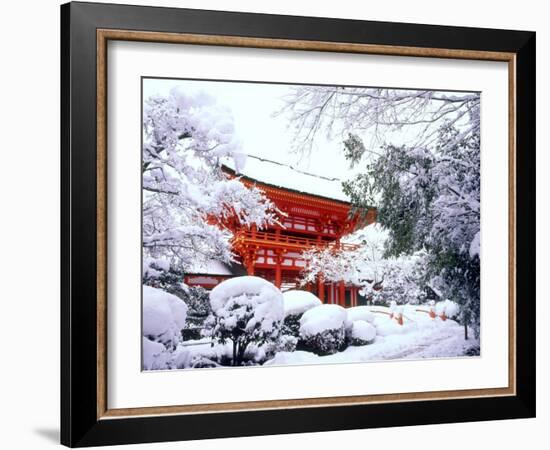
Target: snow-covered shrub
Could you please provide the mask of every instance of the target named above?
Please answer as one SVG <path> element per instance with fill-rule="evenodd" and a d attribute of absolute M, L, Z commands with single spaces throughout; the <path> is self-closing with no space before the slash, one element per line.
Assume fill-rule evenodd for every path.
<path fill-rule="evenodd" d="M 142 341 L 143 360 L 142 365 L 143 370 L 160 370 L 169 368 L 169 364 L 171 356 L 163 344 L 151 341 L 151 340 L 143 336 Z"/>
<path fill-rule="evenodd" d="M 200 339 L 201 335 L 201 331 L 205 328 L 205 324 L 206 320 L 211 313 L 211 309 L 209 297 L 209 292 L 203 288 L 198 286 L 196 287 L 189 287 L 185 290 L 183 290 L 176 295 L 184 300 L 188 307 L 186 326 L 182 332 L 183 340 Z"/>
<path fill-rule="evenodd" d="M 334 353 L 344 346 L 345 342 L 345 328 L 347 316 L 345 309 L 338 305 L 330 304 L 324 304 L 313 308 L 305 312 L 300 320 L 300 336 L 306 348 L 310 349 L 314 352 L 320 354 L 329 354 Z"/>
<path fill-rule="evenodd" d="M 457 316 L 460 311 L 460 308 L 458 304 L 450 300 L 446 300 L 436 303 L 435 308 L 435 312 L 438 316 L 446 318 L 453 318 Z"/>
<path fill-rule="evenodd" d="M 143 260 L 142 277 L 144 285 L 162 289 L 169 292 L 177 295 L 176 292 L 172 292 L 172 288 L 179 289 L 184 289 L 181 283 L 184 275 L 182 271 L 172 267 L 169 260 L 162 256 L 155 258 L 148 256 L 144 256 Z"/>
<path fill-rule="evenodd" d="M 227 361 L 231 361 L 231 346 L 229 343 L 223 344 L 217 344 L 211 345 L 210 340 L 187 341 L 179 345 L 173 353 L 172 363 L 174 367 L 180 369 L 193 368 L 217 367 L 223 365 L 227 365 Z"/>
<path fill-rule="evenodd" d="M 231 278 L 219 284 L 210 292 L 210 302 L 213 314 L 213 327 L 210 332 L 212 337 L 220 343 L 224 344 L 227 340 L 231 340 L 233 348 L 233 365 L 242 365 L 247 347 L 251 342 L 258 346 L 264 344 L 277 341 L 280 335 L 284 313 L 282 292 L 272 284 L 262 278 L 250 276 Z"/>
<path fill-rule="evenodd" d="M 174 295 L 159 289 L 148 286 L 143 286 L 143 320 L 142 335 L 150 341 L 162 343 L 167 349 L 174 348 L 181 339 L 181 330 L 184 328 L 188 309 L 185 303 L 180 299 Z"/>
<path fill-rule="evenodd" d="M 376 328 L 370 323 L 364 320 L 357 320 L 352 323 L 349 338 L 350 345 L 356 346 L 360 346 L 369 344 L 373 342 L 376 336 Z"/>
<path fill-rule="evenodd" d="M 283 293 L 284 305 L 284 321 L 283 334 L 299 337 L 300 319 L 306 311 L 322 304 L 321 300 L 313 294 L 307 291 L 297 290 L 292 290 Z"/>
<path fill-rule="evenodd" d="M 202 287 L 198 286 L 194 286 L 192 287 L 188 287 L 184 292 L 181 297 L 185 302 L 189 309 L 188 311 L 188 315 L 199 316 L 208 316 L 211 312 L 211 308 L 209 298 L 209 292 Z"/>
<path fill-rule="evenodd" d="M 297 337 L 288 335 L 281 335 L 279 342 L 277 343 L 277 347 L 276 352 L 292 352 L 296 350 L 298 339 Z"/>

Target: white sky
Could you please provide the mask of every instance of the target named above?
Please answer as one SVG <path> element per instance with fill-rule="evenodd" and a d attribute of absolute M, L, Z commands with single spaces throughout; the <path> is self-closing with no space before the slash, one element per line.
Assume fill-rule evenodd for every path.
<path fill-rule="evenodd" d="M 281 108 L 284 104 L 281 99 L 288 91 L 290 85 L 240 82 L 179 80 L 151 79 L 143 79 L 143 96 L 145 100 L 151 95 L 167 95 L 174 86 L 182 86 L 190 91 L 203 91 L 217 99 L 218 104 L 228 108 L 232 113 L 238 138 L 242 141 L 244 154 L 254 155 L 289 164 L 314 174 L 349 180 L 351 172 L 342 152 L 343 146 L 340 140 L 329 141 L 320 134 L 311 156 L 307 159 L 291 153 L 292 131 L 287 129 L 288 117 L 284 116 L 273 117 L 273 113 Z"/>

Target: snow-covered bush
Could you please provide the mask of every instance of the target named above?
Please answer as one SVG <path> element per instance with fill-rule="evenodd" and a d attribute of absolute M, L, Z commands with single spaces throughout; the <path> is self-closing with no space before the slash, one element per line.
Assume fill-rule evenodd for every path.
<path fill-rule="evenodd" d="M 299 337 L 300 319 L 306 311 L 322 304 L 321 300 L 313 294 L 307 291 L 297 290 L 292 290 L 283 293 L 284 305 L 284 321 L 283 334 Z"/>
<path fill-rule="evenodd" d="M 335 353 L 345 345 L 345 328 L 347 316 L 345 309 L 338 305 L 330 304 L 324 304 L 313 308 L 305 312 L 300 320 L 300 326 L 299 333 L 305 347 L 318 354 L 328 354 Z"/>
<path fill-rule="evenodd" d="M 295 352 L 298 341 L 298 338 L 294 337 L 295 336 L 281 334 L 277 340 L 271 341 L 259 346 L 252 344 L 248 346 L 245 353 L 244 364 L 251 363 L 258 364 L 262 364 L 271 359 L 277 354 L 281 352 Z"/>
<path fill-rule="evenodd" d="M 179 298 L 174 295 L 159 289 L 148 286 L 143 286 L 143 314 L 142 333 L 144 337 L 151 341 L 161 343 L 168 349 L 174 348 L 181 339 L 181 330 L 184 328 L 188 309 L 185 303 Z"/>
<path fill-rule="evenodd" d="M 169 368 L 169 365 L 171 354 L 163 344 L 152 341 L 144 336 L 142 339 L 142 352 L 143 350 L 142 366 L 143 370 L 160 370 Z"/>
<path fill-rule="evenodd" d="M 369 344 L 373 342 L 376 336 L 376 328 L 370 323 L 364 320 L 357 320 L 352 323 L 349 338 L 350 345 L 356 346 L 360 346 Z"/>
<path fill-rule="evenodd" d="M 188 307 L 186 326 L 182 332 L 183 338 L 185 340 L 201 338 L 201 332 L 205 327 L 206 320 L 211 313 L 211 309 L 208 291 L 201 287 L 197 286 L 195 287 L 188 287 L 184 290 L 178 291 L 177 295 L 184 300 Z"/>
<path fill-rule="evenodd" d="M 202 287 L 198 286 L 194 286 L 192 287 L 188 287 L 181 296 L 185 302 L 189 309 L 188 311 L 188 315 L 199 316 L 208 316 L 211 312 L 211 308 L 209 298 L 209 292 Z"/>
<path fill-rule="evenodd" d="M 298 339 L 297 337 L 288 335 L 281 335 L 281 336 L 278 343 L 277 344 L 276 352 L 292 352 L 296 350 Z"/>
<path fill-rule="evenodd" d="M 232 341 L 233 354 L 232 365 L 242 365 L 247 347 L 251 342 L 258 346 L 264 344 L 278 341 L 284 316 L 283 297 L 279 289 L 272 284 L 262 278 L 250 276 L 231 278 L 219 284 L 210 292 L 210 302 L 213 314 L 213 327 L 210 332 L 211 336 L 220 343 L 224 344 L 228 340 Z"/>
<path fill-rule="evenodd" d="M 435 313 L 439 316 L 443 318 L 452 318 L 457 317 L 460 311 L 460 308 L 458 304 L 450 300 L 446 300 L 436 303 L 435 308 Z"/>
<path fill-rule="evenodd" d="M 230 363 L 232 355 L 232 349 L 230 343 L 222 344 L 214 344 L 213 346 L 209 340 L 204 339 L 202 340 L 194 340 L 186 341 L 179 345 L 173 353 L 172 362 L 173 367 L 179 369 L 194 368 L 217 367 Z"/>

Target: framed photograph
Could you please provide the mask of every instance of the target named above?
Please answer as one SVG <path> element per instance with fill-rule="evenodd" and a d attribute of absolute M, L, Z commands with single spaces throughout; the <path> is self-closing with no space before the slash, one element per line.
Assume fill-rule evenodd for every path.
<path fill-rule="evenodd" d="M 70 447 L 535 417 L 535 33 L 531 32 L 71 2 L 61 7 L 62 341 L 61 442 Z"/>

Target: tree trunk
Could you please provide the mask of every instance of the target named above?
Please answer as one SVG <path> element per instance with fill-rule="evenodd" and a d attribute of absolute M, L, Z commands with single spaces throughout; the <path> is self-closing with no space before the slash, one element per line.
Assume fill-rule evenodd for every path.
<path fill-rule="evenodd" d="M 239 346 L 238 354 L 237 365 L 241 365 L 244 358 L 245 351 L 248 344 L 248 342 L 243 343 L 241 342 Z"/>
<path fill-rule="evenodd" d="M 468 340 L 468 325 L 466 321 L 464 324 L 464 334 L 465 340 Z"/>
<path fill-rule="evenodd" d="M 232 365 L 235 366 L 237 365 L 237 344 L 235 340 L 233 342 L 233 352 Z"/>

